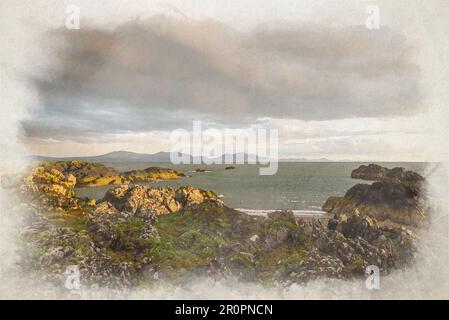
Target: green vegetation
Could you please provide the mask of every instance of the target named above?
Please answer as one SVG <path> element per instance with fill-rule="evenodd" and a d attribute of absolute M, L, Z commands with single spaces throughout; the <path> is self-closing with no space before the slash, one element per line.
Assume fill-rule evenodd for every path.
<path fill-rule="evenodd" d="M 94 215 L 92 206 L 85 206 L 79 209 L 45 213 L 46 227 L 24 239 L 25 241 L 38 244 L 30 252 L 30 258 L 37 260 L 56 247 L 69 248 L 76 253 L 64 258 L 59 258 L 51 263 L 61 266 L 78 263 L 84 255 L 89 253 L 91 243 L 95 243 L 99 248 L 98 253 L 108 257 L 111 266 L 127 263 L 137 271 L 143 261 L 169 279 L 179 279 L 190 272 L 212 268 L 218 258 L 230 268 L 256 274 L 259 281 L 270 281 L 283 278 L 302 263 L 307 257 L 312 241 L 310 237 L 300 233 L 293 242 L 283 242 L 271 249 L 248 239 L 253 235 L 258 233 L 262 236 L 267 233 L 277 234 L 277 229 L 285 229 L 294 234 L 301 227 L 287 220 L 265 219 L 256 223 L 246 216 L 226 208 L 211 208 L 207 204 L 198 208 L 185 210 L 180 213 L 161 215 L 149 227 L 156 230 L 154 235 L 143 237 L 148 227 L 145 218 L 138 215 L 124 216 L 102 216 L 105 220 L 102 229 L 90 229 Z M 143 275 L 134 277 L 144 285 Z M 65 228 L 63 233 L 57 232 L 55 228 Z"/>
<path fill-rule="evenodd" d="M 230 261 L 235 262 L 238 264 L 242 267 L 246 268 L 250 268 L 254 266 L 253 257 L 253 255 L 249 253 L 243 252 L 235 252 L 237 253 L 232 253 L 229 257 Z"/>
<path fill-rule="evenodd" d="M 294 230 L 297 229 L 297 226 L 293 223 L 289 221 L 283 220 L 273 220 L 268 223 L 268 228 L 271 229 L 275 229 L 283 227 L 285 227 L 290 230 Z"/>
<path fill-rule="evenodd" d="M 217 223 L 211 223 L 212 228 L 209 228 L 209 222 L 197 219 L 192 213 L 188 212 L 183 214 L 172 214 L 160 216 L 156 224 L 159 235 L 159 239 L 155 241 L 149 250 L 147 250 L 147 256 L 151 258 L 153 263 L 159 266 L 162 271 L 171 275 L 181 274 L 194 268 L 205 267 L 209 265 L 217 254 L 221 245 L 225 243 L 224 239 L 217 233 L 215 233 L 216 229 L 225 224 L 223 220 Z"/>
<path fill-rule="evenodd" d="M 364 259 L 359 255 L 353 255 L 351 258 L 351 262 L 350 264 L 346 266 L 346 271 L 352 273 L 359 272 L 357 273 L 363 274 L 365 269 L 364 263 Z"/>
<path fill-rule="evenodd" d="M 50 212 L 46 213 L 46 217 L 54 224 L 61 227 L 70 228 L 78 232 L 84 231 L 86 229 L 86 225 L 88 218 L 88 213 L 92 211 L 92 207 L 86 206 L 84 208 L 68 210 L 59 212 Z"/>
<path fill-rule="evenodd" d="M 271 251 L 260 251 L 256 257 L 256 266 L 261 275 L 261 279 L 273 278 L 273 274 L 278 274 L 278 276 L 288 275 L 291 271 L 299 266 L 305 259 L 307 257 L 309 248 L 294 244 L 296 245 L 282 245 Z"/>

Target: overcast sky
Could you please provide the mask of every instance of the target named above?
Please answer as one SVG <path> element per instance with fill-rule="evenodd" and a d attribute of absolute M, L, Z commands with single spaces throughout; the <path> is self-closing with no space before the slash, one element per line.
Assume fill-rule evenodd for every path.
<path fill-rule="evenodd" d="M 383 24 L 379 30 L 369 30 L 364 26 L 365 6 L 358 5 L 348 7 L 359 14 L 347 11 L 349 19 L 335 24 L 328 23 L 330 12 L 321 19 L 316 13 L 304 11 L 304 16 L 314 19 L 291 16 L 284 20 L 274 13 L 253 13 L 258 18 L 245 25 L 238 19 L 225 19 L 212 8 L 194 14 L 194 9 L 168 5 L 142 17 L 126 19 L 122 17 L 106 24 L 96 23 L 91 19 L 82 25 L 80 30 L 70 30 L 56 26 L 45 31 L 43 41 L 51 50 L 51 56 L 43 71 L 28 77 L 38 94 L 38 102 L 30 116 L 22 122 L 22 137 L 30 153 L 60 156 L 89 155 L 121 150 L 151 153 L 171 149 L 168 137 L 171 131 L 178 128 L 191 129 L 193 120 L 200 120 L 210 129 L 266 127 L 279 129 L 281 157 L 345 159 L 358 160 L 426 160 L 422 153 L 432 127 L 425 118 L 427 109 L 421 84 L 422 72 L 417 56 L 419 49 L 396 25 Z M 264 4 L 269 9 L 272 2 Z"/>

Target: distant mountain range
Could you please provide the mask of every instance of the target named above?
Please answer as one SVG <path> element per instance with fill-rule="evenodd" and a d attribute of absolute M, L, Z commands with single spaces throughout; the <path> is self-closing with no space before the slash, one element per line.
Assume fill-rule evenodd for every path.
<path fill-rule="evenodd" d="M 130 162 L 142 162 L 165 163 L 170 163 L 170 152 L 160 152 L 152 154 L 130 152 L 128 151 L 114 151 L 102 155 L 94 156 L 68 157 L 59 157 L 37 156 L 31 156 L 32 159 L 36 161 L 59 161 L 82 160 L 93 162 L 109 163 Z M 303 158 L 299 159 L 281 159 L 278 161 L 287 162 L 296 162 L 319 161 L 325 162 L 330 160 L 324 158 L 312 160 Z M 248 154 L 238 153 L 240 154 L 228 155 L 227 156 L 231 156 L 235 159 L 236 155 L 241 156 L 243 155 L 244 159 L 248 159 Z M 198 158 L 188 155 L 192 164 L 194 160 L 198 160 Z M 223 164 L 226 155 L 221 156 Z M 208 160 L 219 159 L 217 158 L 212 158 Z"/>
<path fill-rule="evenodd" d="M 91 162 L 110 162 L 114 163 L 121 162 L 159 162 L 163 163 L 166 162 L 170 162 L 170 152 L 160 152 L 152 154 L 138 153 L 131 152 L 127 151 L 114 151 L 102 155 L 94 156 L 68 157 L 58 157 L 36 156 L 32 156 L 31 158 L 38 161 L 62 161 L 79 160 L 83 160 Z"/>

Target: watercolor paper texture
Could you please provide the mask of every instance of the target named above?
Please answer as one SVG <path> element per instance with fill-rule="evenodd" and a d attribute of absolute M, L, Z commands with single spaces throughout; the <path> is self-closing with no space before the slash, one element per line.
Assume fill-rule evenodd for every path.
<path fill-rule="evenodd" d="M 447 38 L 449 6 L 446 1 L 203 1 L 3 1 L 0 5 L 1 48 L 0 53 L 1 160 L 0 297 L 5 298 L 196 298 L 315 299 L 344 298 L 379 299 L 402 298 L 449 298 L 448 209 L 448 43 Z"/>

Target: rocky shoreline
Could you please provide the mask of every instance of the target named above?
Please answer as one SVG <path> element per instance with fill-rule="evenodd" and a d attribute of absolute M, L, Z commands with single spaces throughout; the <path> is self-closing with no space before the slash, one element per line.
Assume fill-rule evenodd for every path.
<path fill-rule="evenodd" d="M 44 162 L 39 164 L 39 167 L 43 167 L 45 172 L 51 172 L 52 170 L 56 170 L 65 175 L 73 175 L 76 179 L 76 187 L 95 187 L 105 185 L 115 185 L 148 182 L 156 180 L 166 180 L 177 179 L 184 176 L 184 174 L 178 171 L 170 169 L 157 167 L 151 167 L 141 170 L 136 170 L 121 172 L 115 169 L 99 163 L 95 163 L 79 160 L 74 160 L 70 161 Z"/>
<path fill-rule="evenodd" d="M 150 285 L 161 280 L 180 281 L 195 274 L 219 277 L 230 275 L 245 281 L 256 281 L 262 283 L 303 283 L 320 277 L 344 279 L 363 277 L 367 266 L 376 264 L 383 273 L 407 267 L 414 257 L 416 250 L 416 235 L 410 229 L 423 225 L 428 219 L 421 199 L 424 180 L 421 176 L 401 169 L 358 168 L 352 173 L 356 179 L 375 178 L 377 182 L 361 187 L 359 183 L 349 190 L 344 197 L 330 197 L 322 207 L 331 216 L 327 219 L 297 218 L 290 210 L 270 213 L 267 217 L 250 215 L 227 207 L 214 192 L 191 187 L 171 188 L 157 188 L 124 184 L 113 188 L 97 203 L 76 197 L 74 188 L 81 175 L 70 167 L 45 166 L 34 169 L 19 189 L 30 207 L 21 237 L 24 243 L 22 268 L 38 270 L 44 279 L 61 284 L 68 265 L 79 265 L 83 285 L 88 286 L 92 284 L 109 287 Z M 387 227 L 381 223 L 387 220 L 395 221 L 399 227 Z"/>

